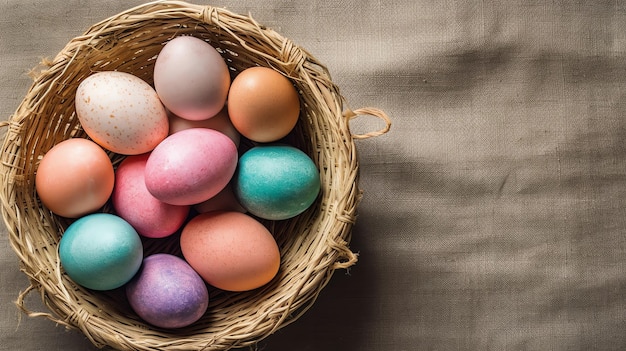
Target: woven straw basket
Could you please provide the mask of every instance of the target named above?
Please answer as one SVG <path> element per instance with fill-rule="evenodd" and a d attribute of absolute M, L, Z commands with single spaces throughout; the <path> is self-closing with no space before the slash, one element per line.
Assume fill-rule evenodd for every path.
<path fill-rule="evenodd" d="M 30 316 L 43 316 L 72 329 L 79 329 L 96 347 L 108 346 L 123 350 L 224 350 L 252 345 L 300 317 L 313 303 L 336 269 L 348 268 L 356 262 L 356 256 L 348 247 L 360 194 L 358 187 L 358 165 L 354 140 L 384 134 L 391 125 L 385 113 L 377 109 L 344 110 L 344 100 L 331 80 L 327 69 L 307 52 L 272 30 L 261 26 L 250 17 L 238 15 L 223 9 L 174 1 L 161 1 L 146 4 L 130 9 L 94 25 L 82 35 L 71 40 L 54 59 L 43 62 L 34 75 L 34 82 L 18 109 L 3 126 L 8 128 L 2 148 L 2 214 L 8 229 L 10 242 L 21 262 L 21 268 L 30 280 L 30 285 L 17 299 L 17 306 Z M 281 267 L 275 279 L 265 286 L 249 292 L 231 293 L 210 290 L 210 305 L 206 314 L 197 322 L 188 327 L 175 330 L 164 330 L 146 324 L 133 312 L 120 289 L 104 292 L 95 292 L 77 285 L 67 277 L 59 263 L 58 242 L 69 221 L 56 216 L 41 206 L 35 190 L 35 174 L 41 157 L 58 142 L 75 137 L 87 138 L 75 116 L 74 93 L 80 81 L 96 71 L 117 70 L 132 73 L 151 83 L 155 58 L 165 42 L 179 35 L 192 35 L 203 39 L 216 47 L 228 64 L 233 77 L 243 69 L 256 65 L 270 67 L 290 78 L 300 92 L 302 109 L 298 123 L 290 138 L 292 143 L 307 153 L 319 167 L 323 188 L 315 204 L 304 213 L 290 220 L 264 222 L 274 235 L 281 250 Z M 369 115 L 382 119 L 385 124 L 382 130 L 354 136 L 349 129 L 349 119 L 359 115 Z M 170 240 L 144 240 L 145 254 L 164 252 L 178 253 L 175 238 Z M 34 312 L 24 307 L 25 297 L 32 291 L 39 292 L 48 312 Z M 116 166 L 124 156 L 109 153 Z"/>

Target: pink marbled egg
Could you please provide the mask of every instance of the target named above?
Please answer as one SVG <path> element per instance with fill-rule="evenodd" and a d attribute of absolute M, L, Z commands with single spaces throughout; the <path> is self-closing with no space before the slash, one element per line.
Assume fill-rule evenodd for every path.
<path fill-rule="evenodd" d="M 161 201 L 175 205 L 191 205 L 203 202 L 218 194 L 230 181 L 236 169 L 238 158 L 237 147 L 229 137 L 222 133 L 211 129 L 201 128 L 191 128 L 174 133 L 161 142 L 151 153 L 146 163 L 145 176 L 145 183 L 148 190 L 152 195 Z"/>
<path fill-rule="evenodd" d="M 113 206 L 117 214 L 131 224 L 140 235 L 151 238 L 162 238 L 170 235 L 177 231 L 184 223 L 190 211 L 190 207 L 167 204 L 154 197 L 146 188 L 144 174 L 145 168 L 149 153 L 139 155 L 127 156 L 118 167 L 115 173 L 115 184 L 111 198 Z"/>

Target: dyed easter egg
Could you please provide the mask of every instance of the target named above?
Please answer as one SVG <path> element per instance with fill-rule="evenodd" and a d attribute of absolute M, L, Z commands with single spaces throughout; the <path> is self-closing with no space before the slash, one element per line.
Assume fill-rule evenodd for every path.
<path fill-rule="evenodd" d="M 138 77 L 129 73 L 114 71 L 101 71 L 93 74 L 84 79 L 79 85 L 76 92 L 75 103 L 77 116 L 85 132 L 97 143 L 108 150 L 125 155 L 134 155 L 151 151 L 155 146 L 167 136 L 169 127 L 166 112 L 156 92 L 149 84 Z"/>
<path fill-rule="evenodd" d="M 169 136 L 152 151 L 147 161 L 145 171 L 145 181 L 148 191 L 155 197 L 161 201 L 175 205 L 192 205 L 205 201 L 219 193 L 230 181 L 237 166 L 238 153 L 237 148 L 231 139 L 223 133 L 211 129 L 201 128 L 192 128 L 177 132 Z"/>
<path fill-rule="evenodd" d="M 87 139 L 79 138 L 73 138 L 61 142 L 57 144 L 43 156 L 36 173 L 35 182 L 37 192 L 43 204 L 54 213 L 61 216 L 71 218 L 77 218 L 100 209 L 108 200 L 114 187 L 114 168 L 106 152 L 97 144 Z"/>
<path fill-rule="evenodd" d="M 164 328 L 179 328 L 187 326 L 199 320 L 207 309 L 209 301 L 208 291 L 204 281 L 183 259 L 173 255 L 162 253 L 152 255 L 145 258 L 141 269 L 136 275 L 126 286 L 126 295 L 133 310 L 144 320 L 153 325 Z"/>
<path fill-rule="evenodd" d="M 111 198 L 116 214 L 124 219 L 132 225 L 141 236 L 153 238 L 161 238 L 171 235 L 179 229 L 187 218 L 190 210 L 190 206 L 178 206 L 165 203 L 154 197 L 146 188 L 144 173 L 149 153 L 146 154 L 127 156 L 119 165 L 115 173 L 115 184 Z"/>
<path fill-rule="evenodd" d="M 277 273 L 280 265 L 280 254 L 277 244 L 269 231 L 257 220 L 241 212 L 213 211 L 198 215 L 185 225 L 181 234 L 180 243 L 183 256 L 192 268 L 209 284 L 220 289 L 230 291 L 246 291 L 260 287 L 270 282 Z"/>
<path fill-rule="evenodd" d="M 230 73 L 226 63 L 217 50 L 204 40 L 191 36 L 178 36 L 167 43 L 160 52 L 155 62 L 154 71 L 154 82 L 155 88 L 162 102 L 167 108 L 180 117 L 191 120 L 201 120 L 210 118 L 219 112 L 224 106 L 230 85 Z"/>
<path fill-rule="evenodd" d="M 272 68 L 255 66 L 244 70 L 235 77 L 230 88 L 228 96 L 228 110 L 232 123 L 241 134 L 251 140 L 264 143 L 276 141 L 286 136 L 296 125 L 300 111 L 300 104 L 298 92 L 291 81 L 285 76 Z"/>
<path fill-rule="evenodd" d="M 95 213 L 80 218 L 68 226 L 60 240 L 59 247 L 60 262 L 67 275 L 76 283 L 87 288 L 97 290 L 109 290 L 117 288 L 128 282 L 140 268 L 143 257 L 143 247 L 139 236 L 132 226 L 118 216 L 105 213 Z"/>
<path fill-rule="evenodd" d="M 317 168 L 312 160 L 305 153 L 294 147 L 285 145 L 263 145 L 254 147 L 243 154 L 239 160 L 237 171 L 233 178 L 235 194 L 243 207 L 253 214 L 261 218 L 272 220 L 282 220 L 291 218 L 305 211 L 315 200 L 320 190 L 320 177 Z"/>

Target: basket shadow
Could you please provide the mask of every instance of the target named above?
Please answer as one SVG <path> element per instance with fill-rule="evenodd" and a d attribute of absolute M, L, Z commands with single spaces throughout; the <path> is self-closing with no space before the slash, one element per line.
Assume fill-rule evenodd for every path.
<path fill-rule="evenodd" d="M 337 270 L 328 284 L 321 292 L 311 308 L 295 322 L 286 326 L 260 342 L 252 350 L 272 350 L 276 351 L 297 349 L 301 351 L 326 350 L 362 350 L 362 342 L 367 339 L 366 334 L 370 331 L 366 326 L 375 315 L 377 290 L 374 279 L 375 262 L 360 262 L 349 270 Z M 250 348 L 237 349 L 243 351 L 250 351 Z"/>

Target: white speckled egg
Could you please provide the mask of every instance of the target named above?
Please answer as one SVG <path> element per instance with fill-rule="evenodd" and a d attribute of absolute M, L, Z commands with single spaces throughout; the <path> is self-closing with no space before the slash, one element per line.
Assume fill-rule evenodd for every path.
<path fill-rule="evenodd" d="M 135 155 L 149 152 L 168 135 L 169 125 L 166 111 L 154 89 L 147 83 L 141 79 L 129 73 L 113 71 L 105 71 L 92 74 L 81 82 L 77 89 L 75 101 L 77 116 L 85 132 L 97 143 L 108 150 L 125 155 Z"/>

